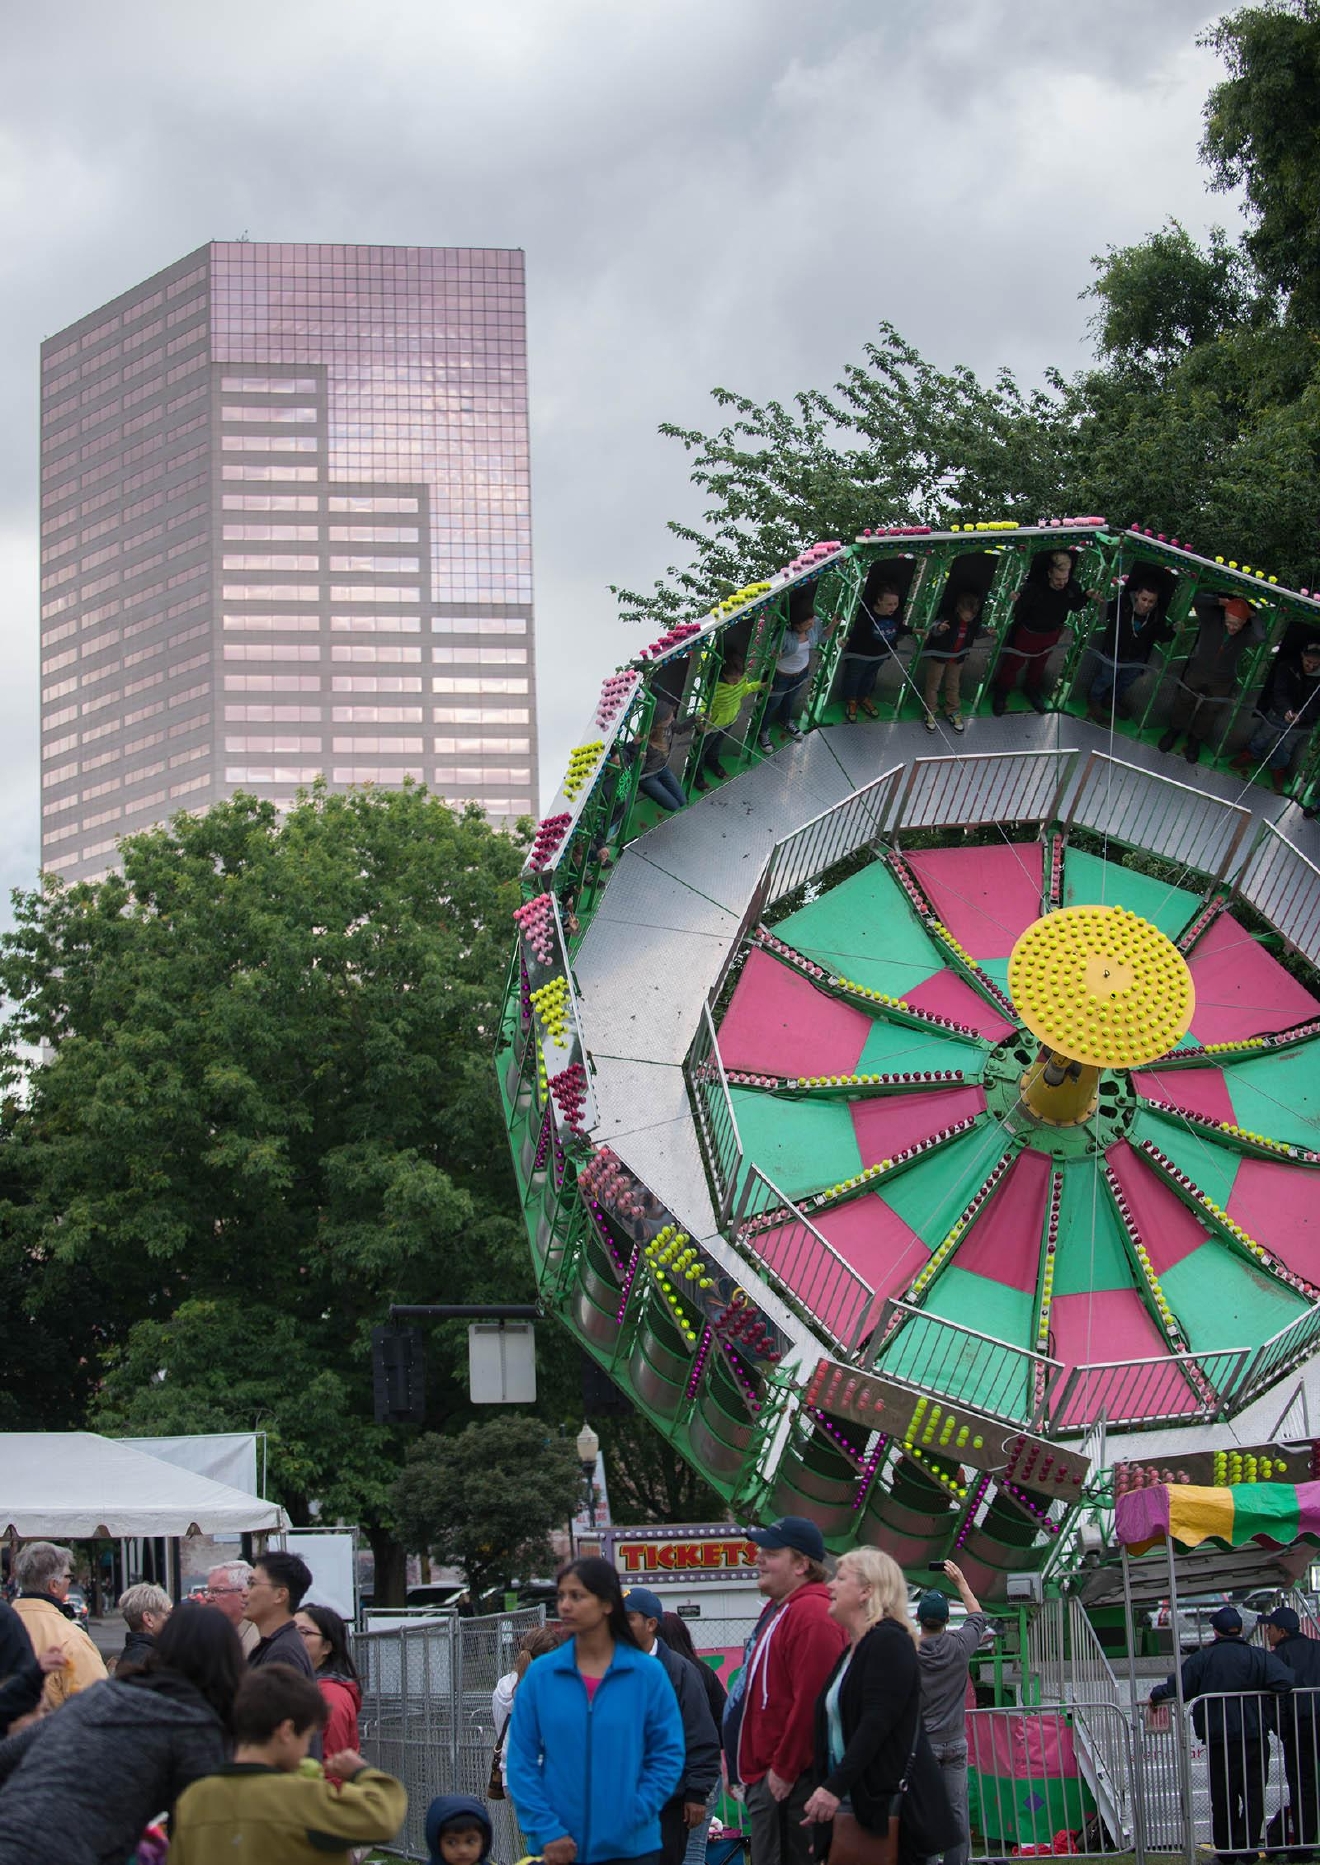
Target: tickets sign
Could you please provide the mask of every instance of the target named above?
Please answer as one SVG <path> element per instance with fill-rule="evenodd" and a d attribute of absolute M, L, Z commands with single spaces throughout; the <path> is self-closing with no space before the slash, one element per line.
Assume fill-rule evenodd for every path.
<path fill-rule="evenodd" d="M 611 1530 L 608 1553 L 624 1580 L 669 1579 L 701 1583 L 749 1577 L 755 1571 L 757 1550 L 754 1544 L 728 1526 L 701 1526 L 689 1529 L 671 1527 L 660 1530 Z"/>

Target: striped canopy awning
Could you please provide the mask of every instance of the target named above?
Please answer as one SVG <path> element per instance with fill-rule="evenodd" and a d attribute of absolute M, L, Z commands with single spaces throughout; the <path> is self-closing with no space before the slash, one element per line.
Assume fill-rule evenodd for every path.
<path fill-rule="evenodd" d="M 1254 1541 L 1281 1548 L 1303 1538 L 1320 1542 L 1320 1481 L 1297 1484 L 1266 1482 L 1227 1486 L 1154 1485 L 1130 1491 L 1116 1499 L 1115 1523 L 1118 1540 L 1132 1552 L 1140 1553 L 1168 1539 L 1187 1549 L 1209 1540 L 1229 1549 Z"/>

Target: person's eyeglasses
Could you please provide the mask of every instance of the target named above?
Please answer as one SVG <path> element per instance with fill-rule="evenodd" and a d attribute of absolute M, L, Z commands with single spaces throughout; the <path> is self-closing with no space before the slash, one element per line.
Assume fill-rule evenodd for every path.
<path fill-rule="evenodd" d="M 310 1627 L 299 1627 L 298 1629 L 301 1636 L 305 1639 L 309 1640 L 321 1637 L 322 1635 L 317 1629 Z"/>

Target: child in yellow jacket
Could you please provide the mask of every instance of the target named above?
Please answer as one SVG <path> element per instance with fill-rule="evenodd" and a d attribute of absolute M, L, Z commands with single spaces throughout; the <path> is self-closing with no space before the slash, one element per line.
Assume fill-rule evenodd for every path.
<path fill-rule="evenodd" d="M 706 734 L 699 767 L 693 786 L 699 791 L 705 791 L 707 771 L 723 781 L 729 774 L 719 762 L 720 751 L 748 696 L 763 690 L 765 682 L 754 682 L 745 678 L 745 660 L 731 652 L 725 660 L 708 709 Z"/>
<path fill-rule="evenodd" d="M 271 1664 L 245 1676 L 234 1705 L 235 1760 L 215 1774 L 198 1779 L 180 1796 L 171 1824 L 170 1865 L 235 1865 L 244 1859 L 255 1865 L 311 1865 L 331 1852 L 343 1857 L 349 1846 L 379 1844 L 392 1840 L 404 1821 L 408 1795 L 399 1781 L 368 1766 L 359 1754 L 346 1752 L 326 1759 L 326 1767 L 341 1783 L 334 1787 L 312 1762 L 310 1774 L 301 1772 L 313 1733 L 325 1723 L 326 1707 L 316 1683 L 287 1666 Z"/>

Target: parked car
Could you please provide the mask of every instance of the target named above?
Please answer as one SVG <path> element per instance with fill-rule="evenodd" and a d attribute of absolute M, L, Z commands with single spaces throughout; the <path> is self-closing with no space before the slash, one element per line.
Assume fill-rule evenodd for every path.
<path fill-rule="evenodd" d="M 1264 1607 L 1233 1601 L 1227 1592 L 1205 1593 L 1179 1597 L 1177 1636 L 1178 1647 L 1197 1646 L 1209 1642 L 1214 1636 L 1211 1620 L 1215 1612 L 1225 1605 L 1235 1604 L 1243 1622 L 1243 1638 L 1250 1638 L 1255 1628 L 1260 1611 L 1269 1609 L 1276 1601 L 1278 1594 L 1265 1588 L 1252 1593 L 1248 1598 L 1253 1601 L 1267 1601 Z M 1150 1624 L 1158 1630 L 1170 1627 L 1170 1606 L 1167 1597 L 1150 1611 Z"/>
<path fill-rule="evenodd" d="M 89 1619 L 89 1610 L 86 1597 L 81 1586 L 71 1585 L 66 1598 L 66 1604 L 73 1609 L 77 1622 L 86 1629 Z"/>

